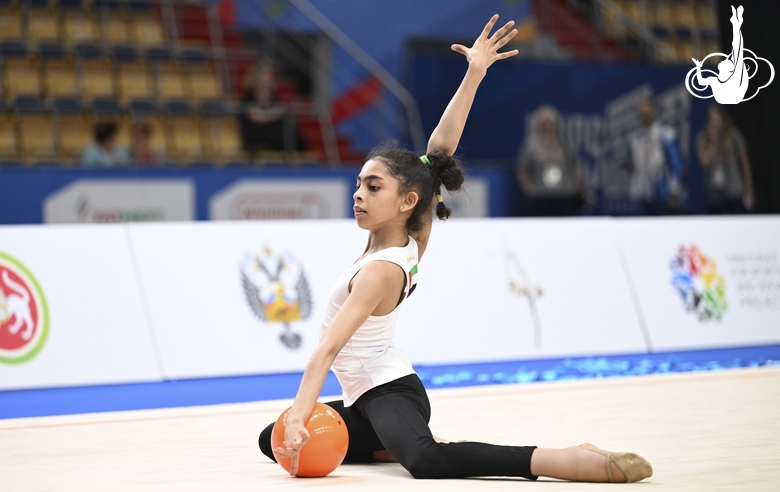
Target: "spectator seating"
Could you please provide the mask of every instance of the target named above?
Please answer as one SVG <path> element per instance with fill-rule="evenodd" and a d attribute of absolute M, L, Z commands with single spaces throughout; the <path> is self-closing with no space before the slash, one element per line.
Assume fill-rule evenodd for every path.
<path fill-rule="evenodd" d="M 674 62 L 688 64 L 693 56 L 701 58 L 713 52 L 711 40 L 717 39 L 717 24 L 713 1 L 705 0 L 612 0 L 629 19 L 650 30 L 674 55 Z M 602 28 L 610 35 L 622 40 L 633 40 L 637 35 L 630 29 L 624 28 L 619 15 L 611 10 L 602 7 L 598 14 L 601 20 Z"/>
<path fill-rule="evenodd" d="M 152 147 L 171 159 L 187 164 L 212 158 L 225 162 L 243 160 L 236 118 L 237 106 L 228 100 L 207 48 L 186 46 L 171 40 L 166 32 L 158 7 L 142 1 L 110 0 L 9 0 L 0 3 L 0 162 L 18 161 L 27 164 L 46 162 L 77 163 L 86 144 L 91 141 L 93 123 L 103 120 L 116 121 L 120 127 L 120 144 L 129 146 L 131 126 L 142 120 L 151 126 Z"/>

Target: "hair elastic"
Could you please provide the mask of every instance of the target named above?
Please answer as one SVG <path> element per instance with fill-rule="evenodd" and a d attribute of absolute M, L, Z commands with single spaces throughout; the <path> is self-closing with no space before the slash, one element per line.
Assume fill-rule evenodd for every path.
<path fill-rule="evenodd" d="M 443 198 L 441 194 L 436 194 L 435 196 L 438 202 L 441 203 L 443 202 Z"/>
<path fill-rule="evenodd" d="M 425 164 L 429 166 L 432 164 L 426 154 L 422 156 L 420 156 L 420 160 Z"/>

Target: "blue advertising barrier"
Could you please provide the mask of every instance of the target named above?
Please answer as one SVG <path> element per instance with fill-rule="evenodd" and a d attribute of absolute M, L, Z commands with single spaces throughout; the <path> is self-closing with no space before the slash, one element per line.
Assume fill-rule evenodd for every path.
<path fill-rule="evenodd" d="M 209 202 L 211 197 L 240 180 L 247 179 L 341 179 L 347 184 L 347 191 L 353 188 L 359 168 L 355 167 L 329 170 L 315 167 L 250 169 L 246 168 L 171 168 L 137 169 L 125 168 L 102 170 L 51 167 L 31 169 L 21 168 L 0 168 L 0 224 L 38 224 L 44 222 L 43 205 L 46 198 L 77 180 L 90 179 L 119 181 L 144 179 L 165 180 L 191 180 L 195 190 L 195 220 L 209 220 Z M 488 203 L 490 216 L 502 217 L 516 215 L 517 192 L 511 169 L 498 167 L 469 170 L 467 165 L 468 175 L 485 179 L 489 185 Z M 345 203 L 352 205 L 351 190 L 344 198 Z"/>

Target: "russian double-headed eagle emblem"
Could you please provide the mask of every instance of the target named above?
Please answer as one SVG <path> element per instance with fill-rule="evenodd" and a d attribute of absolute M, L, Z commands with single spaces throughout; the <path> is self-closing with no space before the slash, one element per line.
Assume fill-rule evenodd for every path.
<path fill-rule="evenodd" d="M 276 256 L 269 247 L 265 247 L 261 254 L 247 253 L 240 268 L 243 289 L 250 309 L 262 322 L 273 323 L 282 323 L 283 329 L 279 336 L 280 341 L 289 349 L 298 349 L 302 342 L 302 336 L 291 328 L 292 323 L 308 319 L 312 311 L 312 297 L 307 278 L 299 262 L 288 252 Z"/>

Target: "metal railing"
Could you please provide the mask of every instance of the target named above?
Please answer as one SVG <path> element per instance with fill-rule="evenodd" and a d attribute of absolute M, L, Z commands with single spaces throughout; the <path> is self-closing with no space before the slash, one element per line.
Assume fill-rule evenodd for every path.
<path fill-rule="evenodd" d="M 615 19 L 619 28 L 629 33 L 633 33 L 646 49 L 648 49 L 655 59 L 666 62 L 674 62 L 676 58 L 675 53 L 658 39 L 649 28 L 638 22 L 630 16 L 618 5 L 612 0 L 591 0 L 597 11 L 600 10 L 606 12 Z M 606 26 L 603 25 L 603 17 L 597 14 L 596 19 L 602 32 L 606 32 Z"/>

